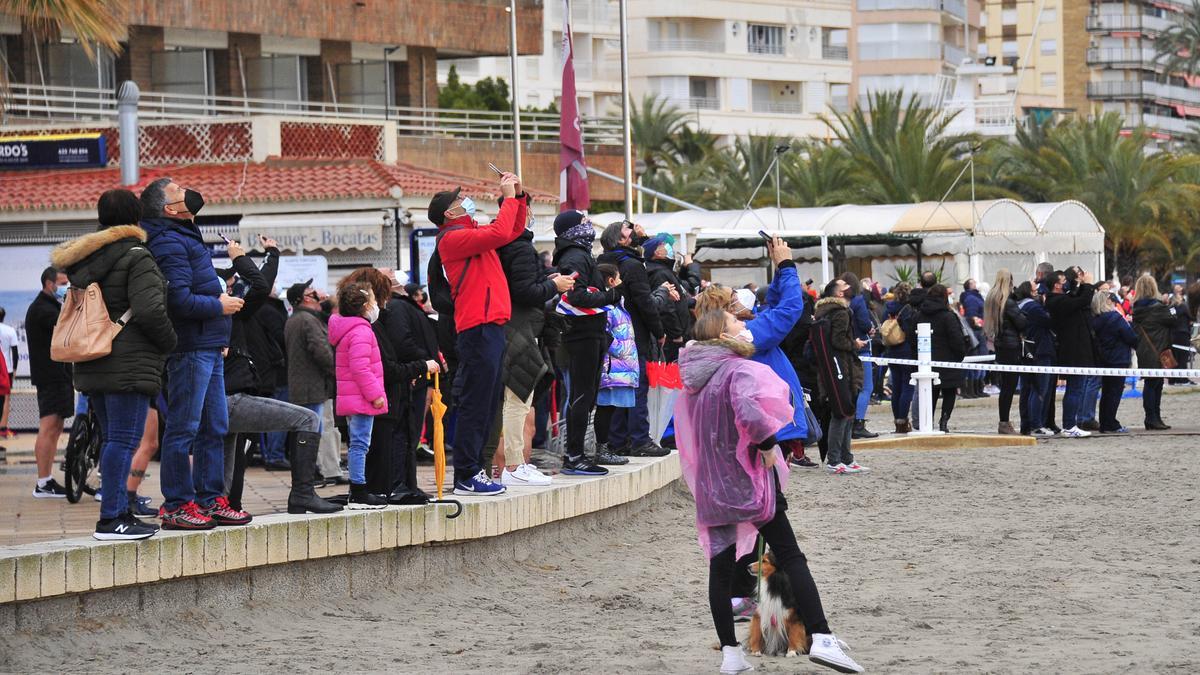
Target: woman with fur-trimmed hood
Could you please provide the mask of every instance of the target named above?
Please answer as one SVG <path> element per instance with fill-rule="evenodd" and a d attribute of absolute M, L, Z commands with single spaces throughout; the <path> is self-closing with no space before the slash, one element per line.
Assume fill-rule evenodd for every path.
<path fill-rule="evenodd" d="M 167 284 L 150 251 L 145 246 L 147 235 L 137 224 L 142 214 L 138 198 L 129 190 L 109 190 L 98 201 L 100 229 L 59 246 L 51 254 L 52 264 L 66 273 L 73 287 L 82 288 L 98 283 L 110 318 L 117 321 L 127 310 L 133 310 L 130 319 L 113 340 L 111 353 L 103 358 L 74 364 L 74 388 L 89 395 L 90 404 L 100 420 L 104 442 L 100 459 L 102 483 L 101 517 L 94 535 L 96 539 L 139 539 L 153 535 L 157 527 L 143 524 L 128 513 L 126 483 L 133 452 L 141 438 L 151 399 L 162 389 L 165 358 L 176 347 L 176 336 L 166 309 Z"/>
<path fill-rule="evenodd" d="M 760 533 L 791 584 L 794 606 L 812 640 L 809 660 L 845 672 L 862 672 L 862 668 L 843 652 L 843 643 L 832 634 L 815 584 L 786 514 L 787 504 L 782 491 L 789 473 L 775 434 L 789 424 L 793 415 L 790 388 L 769 366 L 750 360 L 755 350 L 744 324 L 729 312 L 717 308 L 701 314 L 692 330 L 696 339 L 681 351 L 679 361 L 684 390 L 675 407 L 676 433 L 682 471 L 696 502 L 696 521 L 700 542 L 709 560 L 709 605 L 723 653 L 721 673 L 737 673 L 750 669 L 735 635 L 731 599 L 737 556 L 751 552 L 756 535 Z"/>

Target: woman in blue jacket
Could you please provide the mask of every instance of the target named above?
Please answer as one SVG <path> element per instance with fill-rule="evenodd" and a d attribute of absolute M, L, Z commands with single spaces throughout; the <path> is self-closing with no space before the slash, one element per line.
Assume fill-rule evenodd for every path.
<path fill-rule="evenodd" d="M 1099 366 L 1113 368 L 1128 368 L 1131 364 L 1131 350 L 1138 345 L 1138 336 L 1123 316 L 1115 308 L 1109 293 L 1095 293 L 1092 303 L 1093 317 L 1091 323 Z M 1101 433 L 1129 433 L 1115 417 L 1120 403 L 1125 378 L 1121 376 L 1103 376 L 1099 408 L 1099 429 Z"/>
<path fill-rule="evenodd" d="M 1050 327 L 1051 320 L 1049 314 L 1039 299 L 1035 296 L 1031 282 L 1027 281 L 1019 285 L 1014 293 L 1019 308 L 1026 320 L 1026 326 L 1024 331 L 1022 353 L 1026 362 L 1038 366 L 1051 366 L 1056 354 L 1055 339 Z M 1047 423 L 1055 377 L 1050 373 L 1029 373 L 1021 376 L 1019 407 L 1021 422 L 1020 434 L 1042 437 L 1054 436 L 1054 432 L 1049 429 Z"/>
<path fill-rule="evenodd" d="M 896 433 L 908 433 L 912 431 L 909 415 L 914 389 L 910 380 L 915 367 L 906 365 L 893 364 L 888 366 L 891 377 L 891 405 L 896 429 Z M 888 301 L 885 307 L 886 319 L 895 319 L 904 331 L 912 330 L 912 320 L 917 312 L 910 304 L 911 285 L 901 282 L 892 288 L 892 300 Z M 895 345 L 887 346 L 884 353 L 885 358 L 908 359 L 916 358 L 908 340 Z"/>

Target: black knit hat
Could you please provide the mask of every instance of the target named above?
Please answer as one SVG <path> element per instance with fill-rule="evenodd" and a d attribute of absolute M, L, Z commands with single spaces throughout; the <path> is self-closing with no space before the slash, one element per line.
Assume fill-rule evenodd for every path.
<path fill-rule="evenodd" d="M 553 224 L 553 228 L 556 235 L 561 235 L 572 228 L 580 224 L 584 218 L 584 212 L 572 209 L 563 212 L 557 215 Z"/>
<path fill-rule="evenodd" d="M 458 198 L 462 188 L 461 186 L 449 191 L 439 192 L 432 198 L 428 208 L 428 218 L 431 222 L 440 227 L 444 222 L 444 214 Z"/>

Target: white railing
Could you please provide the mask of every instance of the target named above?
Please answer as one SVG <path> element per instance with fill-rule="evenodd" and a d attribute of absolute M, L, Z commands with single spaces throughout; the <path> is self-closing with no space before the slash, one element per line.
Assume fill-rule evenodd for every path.
<path fill-rule="evenodd" d="M 753 112 L 758 113 L 785 114 L 803 114 L 803 105 L 798 101 L 782 101 L 754 100 L 752 106 Z"/>
<path fill-rule="evenodd" d="M 614 21 L 614 14 L 607 0 L 572 0 L 571 5 L 572 21 L 577 23 L 606 24 Z M 562 5 L 561 0 L 548 0 L 543 4 L 549 19 L 556 28 L 562 25 Z"/>
<path fill-rule="evenodd" d="M 1155 16 L 1135 14 L 1103 14 L 1096 16 L 1088 16 L 1086 22 L 1087 30 L 1094 32 L 1121 31 L 1145 31 L 1151 33 L 1160 33 L 1165 31 L 1174 24 L 1173 20 Z"/>
<path fill-rule="evenodd" d="M 955 115 L 947 129 L 947 133 L 976 133 L 987 136 L 1010 136 L 1016 133 L 1016 119 L 1015 110 L 1010 100 L 993 101 L 989 100 L 977 101 L 949 100 L 942 103 L 941 111 L 944 116 Z"/>
<path fill-rule="evenodd" d="M 712 40 L 687 38 L 678 38 L 676 39 L 652 39 L 648 41 L 648 50 L 652 52 L 695 52 L 718 53 L 725 51 L 724 42 Z"/>
<path fill-rule="evenodd" d="M 862 60 L 917 59 L 942 59 L 942 43 L 938 42 L 860 42 L 858 46 L 858 58 Z"/>
<path fill-rule="evenodd" d="M 401 135 L 423 135 L 492 140 L 509 139 L 512 135 L 512 117 L 509 111 L 482 111 L 317 102 L 292 102 L 266 99 L 170 94 L 143 91 L 139 100 L 139 116 L 146 120 L 187 120 L 269 114 L 295 117 L 374 121 L 392 120 Z M 81 122 L 116 119 L 116 94 L 110 90 L 32 85 L 14 83 L 0 110 L 0 124 L 14 124 L 23 121 Z M 559 117 L 556 113 L 521 113 L 522 140 L 559 140 Z M 619 117 L 580 117 L 585 143 L 620 144 L 621 126 Z"/>
<path fill-rule="evenodd" d="M 785 52 L 783 43 L 761 42 L 756 43 L 752 42 L 748 44 L 748 52 L 752 54 L 773 55 L 784 55 Z"/>
<path fill-rule="evenodd" d="M 943 44 L 942 49 L 943 54 L 942 57 L 945 62 L 956 66 L 962 64 L 966 54 L 965 49 L 949 44 Z"/>
<path fill-rule="evenodd" d="M 1143 125 L 1152 129 L 1164 130 L 1175 136 L 1184 136 L 1194 133 L 1196 129 L 1197 120 L 1170 117 L 1161 115 L 1135 113 L 1126 117 L 1127 126 L 1134 126 Z"/>
<path fill-rule="evenodd" d="M 1152 48 L 1098 48 L 1086 50 L 1086 62 L 1090 64 L 1131 64 L 1135 65 L 1144 64 L 1157 66 L 1157 52 Z"/>
<path fill-rule="evenodd" d="M 690 96 L 688 97 L 666 97 L 668 103 L 677 107 L 684 109 L 709 110 L 720 110 L 720 99 L 716 97 L 700 97 Z"/>
<path fill-rule="evenodd" d="M 844 45 L 822 45 L 822 58 L 829 60 L 840 60 L 844 61 L 849 59 L 848 47 Z"/>
<path fill-rule="evenodd" d="M 859 11 L 920 10 L 943 11 L 965 20 L 966 16 L 966 6 L 964 0 L 857 0 L 857 7 Z"/>

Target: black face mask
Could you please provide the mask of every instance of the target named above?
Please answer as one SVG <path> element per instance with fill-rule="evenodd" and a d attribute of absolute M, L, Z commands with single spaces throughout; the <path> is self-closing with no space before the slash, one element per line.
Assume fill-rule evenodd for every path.
<path fill-rule="evenodd" d="M 321 310 L 326 314 L 332 314 L 334 310 L 332 300 L 326 299 L 320 303 Z"/>
<path fill-rule="evenodd" d="M 197 215 L 204 205 L 204 200 L 202 194 L 191 189 L 185 189 L 184 194 L 184 204 L 190 214 Z"/>

